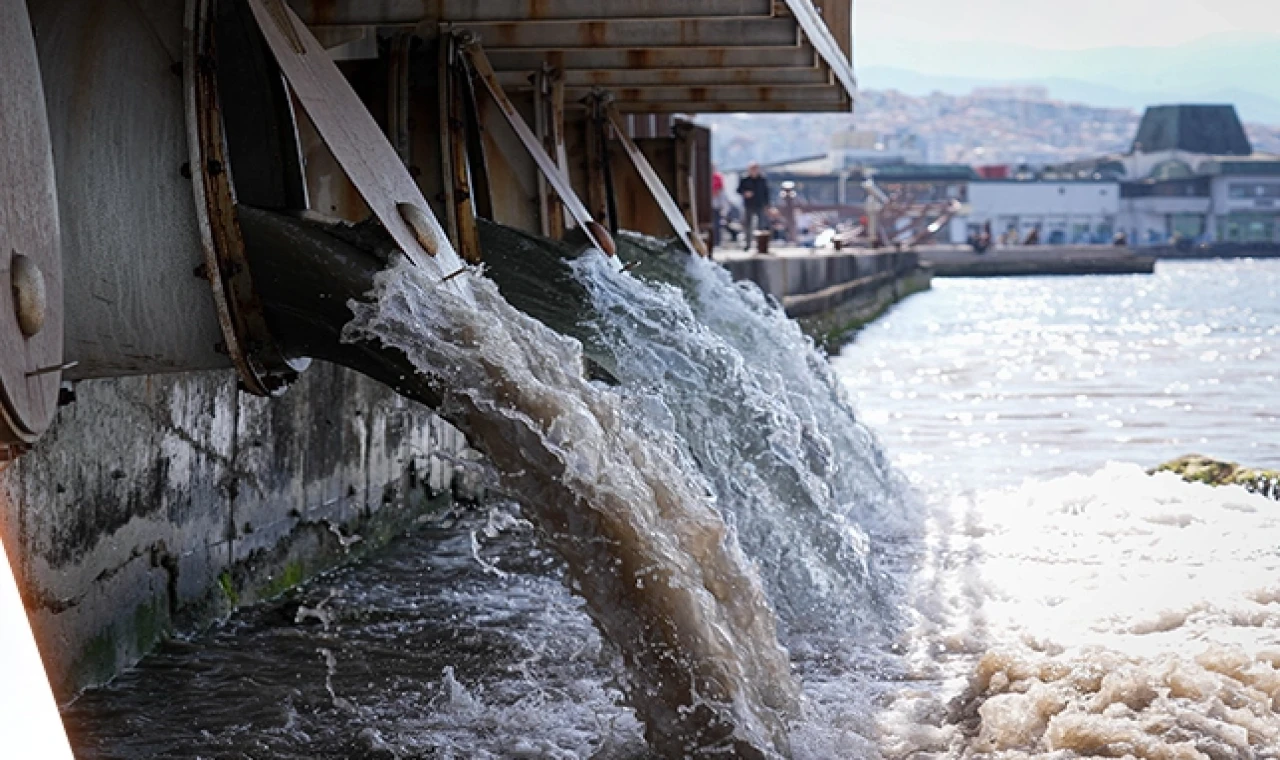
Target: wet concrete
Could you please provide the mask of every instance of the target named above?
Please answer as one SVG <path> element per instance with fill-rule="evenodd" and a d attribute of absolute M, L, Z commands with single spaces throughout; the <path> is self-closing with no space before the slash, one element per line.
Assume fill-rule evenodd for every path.
<path fill-rule="evenodd" d="M 788 315 L 800 321 L 805 330 L 819 342 L 834 345 L 845 335 L 873 320 L 893 303 L 913 293 L 928 289 L 933 272 L 914 251 L 878 250 L 833 251 L 828 249 L 778 248 L 768 254 L 729 252 L 716 253 L 716 257 L 731 273 L 735 279 L 752 281 L 784 306 Z"/>
<path fill-rule="evenodd" d="M 453 461 L 466 450 L 462 436 L 429 411 L 352 372 L 317 362 L 282 399 L 262 399 L 239 393 L 233 372 L 219 371 L 80 382 L 75 387 L 76 401 L 62 408 L 53 428 L 30 452 L 0 472 L 0 527 L 48 672 L 59 697 L 65 699 L 84 686 L 105 681 L 135 661 L 175 630 L 195 630 L 239 606 L 272 596 L 303 579 L 376 546 L 424 510 L 447 500 L 456 480 Z"/>

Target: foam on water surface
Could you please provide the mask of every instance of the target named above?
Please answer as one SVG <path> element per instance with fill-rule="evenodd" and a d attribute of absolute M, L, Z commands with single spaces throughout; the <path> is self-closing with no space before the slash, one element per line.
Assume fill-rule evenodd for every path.
<path fill-rule="evenodd" d="M 935 683 L 933 688 L 904 690 L 881 718 L 885 753 L 908 758 L 921 751 L 963 757 L 991 754 L 1002 757 L 1270 758 L 1280 756 L 1280 615 L 1276 591 L 1280 578 L 1280 504 L 1236 487 L 1218 488 L 1186 483 L 1165 472 L 1151 477 L 1134 465 L 1113 464 L 1089 476 L 1070 476 L 937 504 L 913 595 L 918 619 L 908 643 L 915 676 Z M 914 731 L 921 711 L 930 714 L 930 731 Z"/>

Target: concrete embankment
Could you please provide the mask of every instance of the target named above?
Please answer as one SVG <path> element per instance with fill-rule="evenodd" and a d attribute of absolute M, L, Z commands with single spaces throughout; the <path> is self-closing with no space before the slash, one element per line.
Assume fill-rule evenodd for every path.
<path fill-rule="evenodd" d="M 1136 253 L 1129 248 L 1104 245 L 1076 246 L 1043 246 L 1017 246 L 993 248 L 980 255 L 967 246 L 927 246 L 916 249 L 921 260 L 932 267 L 937 277 L 970 277 L 1101 274 L 1149 274 L 1154 272 L 1155 257 Z"/>
<path fill-rule="evenodd" d="M 716 256 L 736 279 L 753 281 L 782 304 L 790 316 L 798 320 L 820 343 L 831 344 L 847 333 L 874 319 L 892 304 L 913 293 L 930 288 L 931 271 L 913 251 L 860 251 L 827 252 L 808 249 L 783 249 L 770 254 L 720 254 Z"/>
<path fill-rule="evenodd" d="M 462 435 L 424 408 L 355 373 L 317 362 L 288 393 L 275 400 L 241 394 L 232 371 L 216 371 L 85 381 L 75 385 L 76 401 L 62 408 L 53 427 L 32 450 L 0 471 L 0 520 L 26 606 L 56 694 L 64 700 L 82 687 L 108 680 L 174 631 L 193 630 L 242 605 L 275 595 L 314 574 L 374 548 L 411 524 L 422 511 L 445 504 L 460 479 L 452 463 L 467 453 Z"/>
<path fill-rule="evenodd" d="M 1280 242 L 1216 242 L 1201 245 L 1187 246 L 1167 245 L 1163 246 L 1143 247 L 1142 252 L 1158 259 L 1183 260 L 1254 258 L 1280 258 Z"/>

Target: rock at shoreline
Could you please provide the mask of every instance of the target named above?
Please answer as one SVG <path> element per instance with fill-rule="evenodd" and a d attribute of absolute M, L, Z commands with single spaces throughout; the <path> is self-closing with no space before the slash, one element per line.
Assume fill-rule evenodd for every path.
<path fill-rule="evenodd" d="M 1250 491 L 1275 499 L 1280 500 L 1280 471 L 1245 468 L 1235 463 L 1222 461 L 1195 454 L 1191 454 L 1167 462 L 1150 471 L 1152 473 L 1164 471 L 1174 472 L 1189 482 L 1199 482 L 1214 486 L 1229 485 L 1239 485 Z"/>

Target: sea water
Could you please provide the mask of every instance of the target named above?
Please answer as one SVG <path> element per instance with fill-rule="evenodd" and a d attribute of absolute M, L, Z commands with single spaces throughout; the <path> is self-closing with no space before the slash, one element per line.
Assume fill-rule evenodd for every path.
<path fill-rule="evenodd" d="M 1144 469 L 1190 449 L 1274 466 L 1279 268 L 1262 262 L 1163 265 L 1157 276 L 951 282 L 906 301 L 827 364 L 763 296 L 706 262 L 670 256 L 635 238 L 622 254 L 640 265 L 625 276 L 585 259 L 573 271 L 599 316 L 583 326 L 612 347 L 621 395 L 702 474 L 700 482 L 777 610 L 780 636 L 804 695 L 787 728 L 793 757 L 1016 757 L 1269 758 L 1280 748 L 1280 514 L 1276 503 L 1236 488 L 1214 489 Z M 497 502 L 481 510 L 445 515 L 370 563 L 349 567 L 192 642 L 173 643 L 112 686 L 86 694 L 67 715 L 85 757 L 645 757 L 648 753 L 617 647 L 598 633 L 562 559 L 542 549 L 527 514 Z"/>

